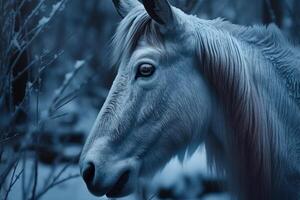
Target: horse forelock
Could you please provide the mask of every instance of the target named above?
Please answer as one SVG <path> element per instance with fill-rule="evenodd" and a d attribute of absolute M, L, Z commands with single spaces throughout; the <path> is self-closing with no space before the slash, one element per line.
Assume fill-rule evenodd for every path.
<path fill-rule="evenodd" d="M 111 66 L 118 68 L 123 60 L 127 60 L 136 48 L 138 44 L 141 39 L 145 39 L 149 45 L 156 47 L 161 47 L 163 43 L 162 44 L 162 39 L 161 34 L 157 25 L 150 17 L 147 13 L 143 7 L 138 6 L 131 11 L 120 23 L 113 38 L 111 45 L 112 47 L 112 56 L 111 60 L 112 60 Z"/>

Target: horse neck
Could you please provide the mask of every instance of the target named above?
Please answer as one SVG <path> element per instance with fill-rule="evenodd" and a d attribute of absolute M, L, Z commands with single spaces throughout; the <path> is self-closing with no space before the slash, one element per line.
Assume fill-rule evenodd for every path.
<path fill-rule="evenodd" d="M 222 134 L 216 132 L 211 136 L 216 138 L 208 140 L 210 146 L 212 140 L 223 148 L 225 155 L 222 160 L 226 159 L 225 170 L 231 184 L 232 188 L 241 199 L 268 199 L 277 194 L 270 194 L 279 186 L 275 185 L 276 178 L 281 179 L 280 160 L 285 158 L 281 154 L 280 143 L 284 143 L 284 138 L 279 138 L 280 136 L 275 129 L 276 123 L 269 108 L 265 99 L 265 94 L 261 93 L 259 89 L 260 85 L 257 85 L 255 73 L 255 65 L 262 63 L 254 63 L 254 61 L 259 54 L 255 51 L 249 52 L 245 52 L 244 46 L 235 38 L 228 33 L 209 27 L 205 31 L 202 26 L 199 30 L 198 35 L 199 39 L 200 63 L 201 68 L 215 92 L 219 105 L 219 114 L 224 121 Z M 215 156 L 214 160 L 216 163 L 218 158 L 223 156 Z M 271 66 L 267 64 L 268 70 L 272 71 Z M 211 148 L 215 150 L 218 148 Z"/>

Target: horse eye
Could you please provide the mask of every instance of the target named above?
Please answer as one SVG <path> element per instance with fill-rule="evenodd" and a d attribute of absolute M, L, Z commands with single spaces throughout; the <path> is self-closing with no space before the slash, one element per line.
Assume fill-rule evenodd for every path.
<path fill-rule="evenodd" d="M 155 67 L 154 66 L 150 64 L 144 64 L 146 63 L 142 64 L 138 67 L 137 76 L 138 77 L 147 77 L 151 76 L 154 72 L 155 71 Z"/>

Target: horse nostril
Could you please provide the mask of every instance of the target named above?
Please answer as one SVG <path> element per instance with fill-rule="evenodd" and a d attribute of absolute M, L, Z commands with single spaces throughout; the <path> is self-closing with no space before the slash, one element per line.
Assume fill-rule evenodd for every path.
<path fill-rule="evenodd" d="M 86 184 L 90 184 L 93 181 L 95 173 L 95 165 L 91 162 L 89 162 L 85 164 L 82 169 L 82 176 Z"/>

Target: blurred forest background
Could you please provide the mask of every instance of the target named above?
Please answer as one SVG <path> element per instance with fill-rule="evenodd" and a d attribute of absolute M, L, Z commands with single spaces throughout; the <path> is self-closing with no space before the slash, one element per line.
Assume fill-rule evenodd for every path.
<path fill-rule="evenodd" d="M 109 56 L 110 40 L 119 21 L 121 20 L 114 8 L 111 0 L 0 0 L 0 155 L 0 199 L 24 200 L 51 199 L 97 199 L 89 194 L 79 176 L 77 165 L 78 157 L 85 139 L 105 99 L 116 72 L 109 68 Z M 276 23 L 287 37 L 295 44 L 300 43 L 300 0 L 171 0 L 172 4 L 189 13 L 195 14 L 204 19 L 210 19 L 221 17 L 238 24 L 247 25 Z M 176 160 L 168 166 L 170 170 L 166 170 L 159 175 L 151 183 L 145 183 L 145 199 L 228 199 L 223 183 L 207 173 L 203 148 L 199 149 L 198 155 L 194 155 L 189 162 L 181 168 Z M 132 195 L 124 199 L 133 199 Z"/>

